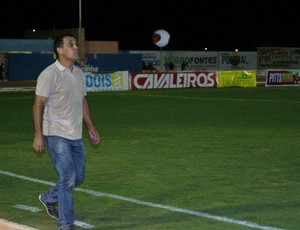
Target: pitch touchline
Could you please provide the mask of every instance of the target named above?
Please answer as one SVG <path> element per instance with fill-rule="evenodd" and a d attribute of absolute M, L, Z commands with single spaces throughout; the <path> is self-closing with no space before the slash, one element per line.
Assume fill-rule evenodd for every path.
<path fill-rule="evenodd" d="M 205 98 L 205 97 L 202 98 L 198 97 L 180 96 L 164 95 L 160 95 L 158 94 L 154 95 L 149 94 L 147 95 L 139 95 L 137 96 L 155 97 L 169 98 L 186 99 L 204 100 L 212 100 L 216 101 L 220 100 L 229 101 L 246 101 L 263 102 L 281 102 L 296 103 L 300 103 L 299 100 L 287 100 L 289 101 L 284 100 L 280 100 L 264 99 L 255 99 L 247 98 L 249 99 L 243 98 L 217 98 L 209 97 Z"/>
<path fill-rule="evenodd" d="M 129 202 L 152 207 L 155 207 L 181 213 L 188 214 L 205 218 L 207 218 L 223 222 L 236 224 L 263 230 L 282 230 L 282 229 L 269 226 L 264 226 L 251 222 L 232 219 L 225 217 L 213 215 L 207 213 L 201 212 L 185 209 L 169 206 L 159 204 L 150 202 L 142 201 L 140 200 L 112 194 L 105 193 L 92 190 L 79 188 L 75 188 L 75 190 L 81 192 L 89 194 L 95 196 L 100 196 L 107 197 L 115 199 L 127 201 Z M 29 177 L 12 173 L 5 171 L 0 170 L 1 174 L 21 179 L 31 181 L 37 183 L 53 186 L 55 185 L 55 183 Z"/>

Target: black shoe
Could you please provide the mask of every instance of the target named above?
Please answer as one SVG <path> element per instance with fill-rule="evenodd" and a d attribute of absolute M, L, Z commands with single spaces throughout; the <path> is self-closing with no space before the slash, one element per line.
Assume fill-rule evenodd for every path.
<path fill-rule="evenodd" d="M 54 203 L 47 203 L 42 200 L 42 197 L 40 193 L 39 198 L 40 202 L 43 204 L 46 209 L 47 212 L 49 216 L 55 219 L 58 219 L 59 217 L 58 212 L 56 206 L 56 204 Z"/>
<path fill-rule="evenodd" d="M 61 229 L 59 230 L 75 230 L 75 225 L 70 225 Z"/>

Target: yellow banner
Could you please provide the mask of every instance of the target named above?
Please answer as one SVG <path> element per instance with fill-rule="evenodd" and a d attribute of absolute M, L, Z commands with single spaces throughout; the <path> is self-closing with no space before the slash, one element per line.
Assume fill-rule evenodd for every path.
<path fill-rule="evenodd" d="M 237 71 L 218 71 L 218 86 L 216 87 L 230 87 L 234 86 L 239 87 L 256 87 L 256 74 L 255 70 L 241 70 Z"/>

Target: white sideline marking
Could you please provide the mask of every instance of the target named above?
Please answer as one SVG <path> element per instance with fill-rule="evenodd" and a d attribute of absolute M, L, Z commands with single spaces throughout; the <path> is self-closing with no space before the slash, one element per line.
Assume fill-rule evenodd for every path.
<path fill-rule="evenodd" d="M 43 210 L 36 207 L 27 206 L 27 205 L 18 204 L 14 206 L 13 207 L 29 211 L 34 212 L 38 212 Z"/>
<path fill-rule="evenodd" d="M 101 196 L 127 201 L 129 202 L 152 207 L 155 207 L 172 211 L 176 212 L 180 212 L 186 214 L 207 218 L 223 222 L 236 224 L 259 229 L 266 230 L 282 230 L 284 229 L 277 228 L 270 226 L 264 226 L 251 222 L 232 219 L 226 217 L 218 216 L 202 212 L 201 212 L 185 209 L 173 207 L 150 202 L 147 202 L 135 199 L 122 196 L 95 191 L 87 189 L 77 188 L 74 190 L 78 191 L 96 196 Z M 38 183 L 45 184 L 52 186 L 56 185 L 55 184 L 55 183 L 37 179 L 25 176 L 19 175 L 5 171 L 0 170 L 1 174 L 30 181 Z"/>
<path fill-rule="evenodd" d="M 75 223 L 74 224 L 82 228 L 89 229 L 95 227 L 93 225 L 87 224 L 87 223 L 75 220 Z"/>
<path fill-rule="evenodd" d="M 43 210 L 36 207 L 29 206 L 20 204 L 18 204 L 14 206 L 13 207 L 21 209 L 26 210 L 33 212 L 38 212 Z M 78 221 L 76 219 L 74 224 L 80 227 L 87 229 L 93 228 L 94 226 L 81 221 Z"/>
<path fill-rule="evenodd" d="M 11 88 L 7 87 L 9 88 L 0 88 L 0 92 L 11 92 L 16 91 L 14 92 L 25 91 L 34 91 L 35 89 L 35 87 L 21 87 Z"/>
<path fill-rule="evenodd" d="M 255 99 L 249 98 L 222 98 L 206 97 L 201 98 L 197 97 L 181 96 L 164 95 L 156 94 L 148 94 L 146 95 L 136 95 L 134 96 L 149 97 L 153 97 L 170 98 L 181 99 L 185 99 L 192 100 L 190 99 L 199 100 L 207 100 L 216 101 L 220 100 L 227 101 L 243 101 L 262 102 L 282 102 L 295 103 L 299 104 L 300 102 L 299 100 L 287 100 L 289 101 L 284 100 L 280 100 L 264 99 L 259 98 Z"/>

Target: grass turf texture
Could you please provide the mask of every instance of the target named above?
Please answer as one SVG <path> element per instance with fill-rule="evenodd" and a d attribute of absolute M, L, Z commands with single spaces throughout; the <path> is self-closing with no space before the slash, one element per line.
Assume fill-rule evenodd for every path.
<path fill-rule="evenodd" d="M 300 225 L 300 178 L 299 174 L 300 158 L 299 152 L 300 146 L 300 90 L 296 87 L 259 87 L 255 88 L 226 88 L 214 89 L 210 88 L 170 90 L 158 90 L 115 92 L 89 92 L 88 98 L 92 115 L 101 136 L 101 143 L 97 146 L 91 146 L 88 142 L 87 131 L 84 126 L 84 137 L 87 153 L 85 181 L 79 188 L 123 196 L 140 200 L 209 214 L 281 229 L 298 229 Z M 97 196 L 75 191 L 76 220 L 82 221 L 95 226 L 94 229 L 134 229 L 138 230 L 175 229 L 253 229 L 246 226 L 129 202 L 104 196 Z M 38 157 L 33 153 L 32 146 L 33 135 L 32 108 L 35 92 L 0 93 L 0 170 L 55 183 L 57 176 L 47 152 Z M 55 220 L 50 218 L 44 210 L 40 212 L 31 212 L 12 207 L 19 204 L 43 208 L 38 199 L 38 194 L 50 186 L 0 174 L 0 217 L 6 219 L 43 230 L 57 229 Z"/>

